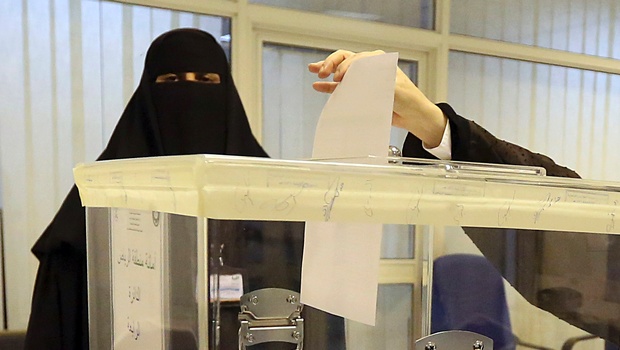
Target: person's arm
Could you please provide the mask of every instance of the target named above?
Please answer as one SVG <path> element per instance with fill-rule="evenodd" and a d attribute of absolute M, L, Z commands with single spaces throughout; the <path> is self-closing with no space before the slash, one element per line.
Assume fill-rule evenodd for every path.
<path fill-rule="evenodd" d="M 474 122 L 460 116 L 446 103 L 434 105 L 401 70 L 397 68 L 392 125 L 410 131 L 403 147 L 403 155 L 409 157 L 418 157 L 431 158 L 435 155 L 442 159 L 442 154 L 436 155 L 433 149 L 440 145 L 448 122 L 450 127 L 451 159 L 457 161 L 464 161 L 534 166 L 540 166 L 545 168 L 549 176 L 579 177 L 574 171 L 558 165 L 545 155 L 532 152 L 524 148 L 499 139 Z M 320 81 L 313 84 L 314 89 L 321 92 L 332 93 L 342 79 L 351 63 L 360 58 L 382 54 L 384 51 L 363 52 L 359 53 L 343 50 L 338 50 L 330 55 L 324 60 L 309 64 L 308 68 L 320 78 L 326 78 L 333 74 L 333 81 Z"/>
<path fill-rule="evenodd" d="M 441 109 L 427 98 L 407 76 L 402 70 L 397 69 L 395 85 L 394 103 L 392 121 L 392 125 L 407 130 L 423 141 L 427 148 L 433 148 L 440 144 L 447 120 Z M 359 53 L 343 50 L 338 50 L 330 55 L 324 60 L 309 64 L 308 68 L 312 73 L 316 73 L 320 79 L 326 78 L 333 74 L 333 81 L 320 81 L 313 83 L 313 88 L 319 92 L 332 93 L 344 76 L 352 62 L 360 58 L 383 54 L 383 51 L 363 52 Z"/>
<path fill-rule="evenodd" d="M 612 297 L 617 294 L 620 266 L 619 258 L 620 237 L 613 235 L 607 236 L 596 234 L 492 228 L 463 227 L 464 231 L 484 255 L 529 302 L 588 332 L 620 344 L 620 323 L 614 315 L 608 316 L 604 310 L 618 301 Z M 474 122 L 459 116 L 447 103 L 433 105 L 402 72 L 398 70 L 394 100 L 393 125 L 410 131 L 402 151 L 404 156 L 432 158 L 440 141 L 445 130 L 450 130 L 451 160 L 545 167 L 549 176 L 578 177 L 577 173 L 556 163 L 548 157 L 499 139 Z M 375 52 L 357 54 L 347 51 L 337 51 L 322 61 L 308 65 L 309 69 L 323 79 L 334 73 L 333 82 L 318 82 L 313 85 L 317 91 L 332 92 L 342 78 L 351 62 L 358 58 L 381 53 Z M 607 276 L 593 275 L 591 269 L 576 269 L 577 264 L 585 267 L 597 265 L 607 256 Z M 594 250 L 590 247 L 607 247 L 607 251 Z M 601 288 L 608 293 L 603 297 L 600 293 Z M 575 280 L 590 282 L 574 284 Z M 575 264 L 566 263 L 575 259 Z M 601 298 L 607 303 L 601 303 Z"/>
<path fill-rule="evenodd" d="M 451 148 L 452 160 L 459 161 L 533 166 L 537 166 L 545 168 L 548 176 L 571 177 L 578 178 L 578 174 L 572 170 L 557 164 L 550 158 L 542 154 L 535 153 L 525 148 L 497 138 L 478 124 L 459 115 L 446 103 L 441 103 L 437 105 L 449 120 L 451 135 Z M 421 140 L 410 132 L 406 139 L 403 149 L 403 155 L 410 157 L 423 157 L 424 151 Z"/>

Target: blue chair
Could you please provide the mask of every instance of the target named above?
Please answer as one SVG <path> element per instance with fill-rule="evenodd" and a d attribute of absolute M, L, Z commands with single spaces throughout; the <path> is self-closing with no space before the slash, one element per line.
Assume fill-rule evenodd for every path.
<path fill-rule="evenodd" d="M 431 333 L 452 330 L 462 330 L 478 333 L 493 339 L 495 350 L 514 350 L 517 345 L 529 348 L 551 350 L 548 348 L 524 342 L 513 335 L 502 276 L 488 260 L 482 256 L 467 254 L 453 254 L 440 257 L 434 261 L 433 270 L 431 324 Z"/>

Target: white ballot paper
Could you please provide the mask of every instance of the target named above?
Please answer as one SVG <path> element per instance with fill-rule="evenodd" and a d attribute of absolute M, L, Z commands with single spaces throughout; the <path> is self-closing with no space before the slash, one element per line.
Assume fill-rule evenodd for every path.
<path fill-rule="evenodd" d="M 326 195 L 325 222 L 306 222 L 306 228 L 301 283 L 301 303 L 356 321 L 371 325 L 375 325 L 382 224 L 330 223 L 330 213 L 338 211 L 338 197 L 347 196 L 347 185 L 334 178 L 333 183 L 327 184 L 332 190 Z M 387 156 L 390 136 L 398 53 L 389 53 L 360 59 L 350 66 L 343 80 L 332 94 L 321 113 L 316 132 L 312 158 Z M 359 210 L 364 212 L 364 203 L 360 203 Z"/>

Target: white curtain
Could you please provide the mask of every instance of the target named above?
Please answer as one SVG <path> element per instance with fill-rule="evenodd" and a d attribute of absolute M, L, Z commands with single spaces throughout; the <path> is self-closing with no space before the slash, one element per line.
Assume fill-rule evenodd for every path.
<path fill-rule="evenodd" d="M 105 145 L 141 75 L 145 53 L 152 40 L 163 32 L 176 27 L 198 27 L 210 32 L 217 38 L 227 33 L 228 19 L 92 0 L 11 0 L 0 3 L 0 57 L 2 61 L 0 93 L 0 163 L 4 217 L 8 326 L 12 329 L 25 328 L 29 313 L 33 283 L 38 263 L 29 250 L 52 218 L 73 183 L 72 170 L 76 163 L 95 160 Z"/>
<path fill-rule="evenodd" d="M 620 3 L 616 0 L 455 0 L 451 0 L 451 18 L 450 33 L 461 34 L 566 51 L 576 53 L 620 59 Z"/>
<path fill-rule="evenodd" d="M 395 0 L 379 1 L 357 0 L 333 0 L 329 1 L 323 0 L 250 0 L 248 2 L 321 13 L 327 14 L 333 16 L 346 17 L 392 24 L 417 28 L 434 29 L 434 21 L 435 1 L 431 0 Z"/>

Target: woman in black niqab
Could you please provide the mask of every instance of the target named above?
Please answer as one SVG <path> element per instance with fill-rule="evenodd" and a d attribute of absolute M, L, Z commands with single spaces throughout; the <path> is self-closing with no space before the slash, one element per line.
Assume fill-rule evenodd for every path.
<path fill-rule="evenodd" d="M 252 134 L 246 115 L 232 79 L 226 57 L 220 46 L 210 34 L 194 29 L 178 29 L 163 34 L 153 42 L 146 55 L 144 71 L 140 83 L 120 119 L 107 146 L 98 160 L 186 154 L 221 154 L 266 157 L 267 155 Z M 85 211 L 81 204 L 77 189 L 74 185 L 58 212 L 32 249 L 40 264 L 38 269 L 26 339 L 26 349 L 88 349 L 88 307 L 87 303 Z"/>

